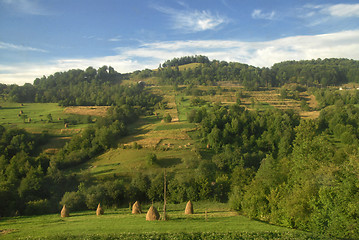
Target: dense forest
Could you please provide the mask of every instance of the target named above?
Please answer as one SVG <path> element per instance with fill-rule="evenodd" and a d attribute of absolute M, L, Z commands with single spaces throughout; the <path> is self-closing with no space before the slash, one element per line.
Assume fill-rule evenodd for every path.
<path fill-rule="evenodd" d="M 113 68 L 105 66 L 97 70 L 91 67 L 85 70 L 71 70 L 34 80 L 34 84 L 16 85 L 0 85 L 2 100 L 20 102 L 57 102 L 62 106 L 81 105 L 111 105 L 106 117 L 101 118 L 93 125 L 72 138 L 59 152 L 52 156 L 40 153 L 38 147 L 49 137 L 45 134 L 34 135 L 20 129 L 0 128 L 0 216 L 8 216 L 19 214 L 39 214 L 58 211 L 59 203 L 65 204 L 73 210 L 95 209 L 99 201 L 108 207 L 125 205 L 134 200 L 147 202 L 163 200 L 163 174 L 147 175 L 140 173 L 130 178 L 115 177 L 110 179 L 95 180 L 86 175 L 64 174 L 69 169 L 85 162 L 109 149 L 117 147 L 116 141 L 127 134 L 127 126 L 143 115 L 152 114 L 162 99 L 140 83 L 129 86 L 120 85 L 121 81 L 128 78 L 141 79 L 156 77 L 160 84 L 180 85 L 185 84 L 184 92 L 195 97 L 206 94 L 215 95 L 216 91 L 201 92 L 194 85 L 215 85 L 221 81 L 237 82 L 249 90 L 272 87 L 280 87 L 295 83 L 315 95 L 321 110 L 319 118 L 312 120 L 305 120 L 292 110 L 269 109 L 265 111 L 254 111 L 246 109 L 239 101 L 229 106 L 214 103 L 202 104 L 200 98 L 193 98 L 192 103 L 195 108 L 187 114 L 188 121 L 197 125 L 196 140 L 206 147 L 195 150 L 196 157 L 187 163 L 195 170 L 187 175 L 168 173 L 168 201 L 175 203 L 187 201 L 210 200 L 230 203 L 231 207 L 246 216 L 275 224 L 324 234 L 330 237 L 359 238 L 359 109 L 355 104 L 359 103 L 359 91 L 341 92 L 325 87 L 339 85 L 351 82 L 359 83 L 359 61 L 344 59 L 331 59 L 304 61 L 290 61 L 276 64 L 269 68 L 260 68 L 239 63 L 210 60 L 202 55 L 168 60 L 156 70 L 147 69 L 129 74 L 119 74 Z M 180 69 L 181 65 L 197 63 L 196 67 Z M 150 161 L 156 161 L 156 156 L 151 156 Z"/>

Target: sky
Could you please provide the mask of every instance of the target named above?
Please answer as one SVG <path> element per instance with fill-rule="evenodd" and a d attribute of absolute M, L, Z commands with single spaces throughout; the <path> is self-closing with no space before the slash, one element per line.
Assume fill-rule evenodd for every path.
<path fill-rule="evenodd" d="M 90 66 L 97 68 L 107 65 L 122 73 L 149 68 L 154 69 L 167 60 L 182 56 L 205 55 L 211 59 L 240 62 L 260 67 L 270 67 L 275 63 L 290 60 L 306 60 L 322 58 L 346 58 L 359 60 L 359 1 L 303 0 L 169 0 L 0 0 L 0 83 L 21 85 L 32 82 L 37 78 L 72 69 L 85 69 Z"/>

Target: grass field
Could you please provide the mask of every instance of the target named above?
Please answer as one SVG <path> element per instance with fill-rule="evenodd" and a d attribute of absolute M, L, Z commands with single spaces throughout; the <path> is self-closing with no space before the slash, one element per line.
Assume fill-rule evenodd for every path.
<path fill-rule="evenodd" d="M 66 136 L 75 134 L 79 132 L 79 130 L 88 126 L 88 124 L 84 124 L 70 125 L 66 129 L 65 127 L 63 119 L 72 116 L 64 112 L 64 108 L 60 106 L 56 103 L 24 103 L 24 104 L 4 102 L 0 102 L 0 124 L 4 126 L 23 128 L 30 132 L 35 133 L 40 133 L 45 130 L 51 134 L 58 135 L 62 135 Z M 52 117 L 51 123 L 48 118 L 49 113 Z"/>
<path fill-rule="evenodd" d="M 59 214 L 26 217 L 4 218 L 0 221 L 0 225 L 1 239 L 29 239 L 33 238 L 42 239 L 65 236 L 83 236 L 92 235 L 101 236 L 121 234 L 139 233 L 154 233 L 158 234 L 165 233 L 217 232 L 215 233 L 240 232 L 300 232 L 297 231 L 249 219 L 229 210 L 226 204 L 205 202 L 194 203 L 194 209 L 195 213 L 192 215 L 184 215 L 185 204 L 167 204 L 168 221 L 154 221 L 150 222 L 145 220 L 145 214 L 149 206 L 142 206 L 143 213 L 138 215 L 131 215 L 129 208 L 113 209 L 105 209 L 105 214 L 102 216 L 96 216 L 94 211 L 78 212 L 70 213 L 70 218 L 61 218 Z M 154 203 L 154 206 L 161 212 L 163 205 Z M 207 210 L 207 221 L 205 212 Z"/>

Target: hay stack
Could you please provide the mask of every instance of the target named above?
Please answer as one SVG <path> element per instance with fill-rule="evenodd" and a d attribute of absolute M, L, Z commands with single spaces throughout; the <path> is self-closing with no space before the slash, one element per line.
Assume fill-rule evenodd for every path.
<path fill-rule="evenodd" d="M 67 207 L 66 209 L 66 205 L 64 205 L 61 211 L 61 217 L 69 217 L 69 211 Z"/>
<path fill-rule="evenodd" d="M 96 212 L 96 215 L 99 216 L 104 214 L 104 211 L 99 202 Z"/>
<path fill-rule="evenodd" d="M 132 209 L 132 214 L 141 214 L 141 207 L 138 201 L 137 201 L 133 204 Z"/>
<path fill-rule="evenodd" d="M 185 214 L 193 214 L 193 205 L 190 199 L 187 203 L 185 210 Z"/>
<path fill-rule="evenodd" d="M 152 221 L 159 220 L 160 218 L 160 216 L 156 208 L 152 205 L 149 209 L 146 215 L 146 221 Z"/>

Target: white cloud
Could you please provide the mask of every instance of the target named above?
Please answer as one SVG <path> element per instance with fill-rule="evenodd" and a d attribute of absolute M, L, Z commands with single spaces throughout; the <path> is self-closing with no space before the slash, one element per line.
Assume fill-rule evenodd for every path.
<path fill-rule="evenodd" d="M 332 16 L 345 17 L 359 17 L 359 4 L 336 4 L 338 5 L 333 5 L 328 7 L 327 10 Z"/>
<path fill-rule="evenodd" d="M 359 4 L 336 4 L 332 5 L 329 4 L 317 5 L 308 4 L 303 7 L 304 14 L 300 17 L 305 18 L 320 18 L 314 21 L 321 23 L 325 22 L 333 18 L 337 19 L 338 18 L 348 18 L 359 17 Z"/>
<path fill-rule="evenodd" d="M 0 49 L 10 50 L 17 51 L 28 51 L 43 52 L 47 52 L 47 51 L 42 49 L 30 47 L 21 45 L 17 45 L 10 43 L 0 42 Z"/>
<path fill-rule="evenodd" d="M 157 68 L 158 64 L 175 57 L 179 57 L 191 55 L 205 55 L 212 59 L 241 62 L 260 67 L 269 67 L 278 62 L 289 60 L 307 60 L 321 58 L 346 58 L 359 60 L 359 30 L 354 30 L 327 34 L 307 36 L 296 36 L 283 38 L 271 41 L 253 42 L 216 40 L 188 41 L 172 41 L 148 43 L 132 48 L 116 48 L 117 55 L 85 59 L 62 59 L 43 65 L 33 63 L 25 64 L 20 64 L 12 66 L 8 65 L 0 65 L 0 82 L 5 83 L 13 83 L 22 84 L 26 82 L 32 83 L 35 78 L 52 74 L 58 71 L 65 71 L 76 68 L 85 69 L 89 66 L 97 68 L 107 64 L 114 67 L 116 71 L 124 73 L 147 68 Z"/>
<path fill-rule="evenodd" d="M 273 20 L 275 16 L 275 11 L 274 11 L 267 13 L 261 12 L 263 11 L 259 9 L 255 9 L 252 13 L 251 15 L 253 19 L 260 19 Z"/>
<path fill-rule="evenodd" d="M 222 24 L 228 22 L 227 18 L 219 15 L 220 14 L 213 14 L 209 11 L 203 10 L 204 11 L 192 10 L 193 9 L 179 10 L 165 7 L 153 6 L 156 10 L 168 15 L 169 15 L 172 21 L 172 28 L 181 30 L 187 33 L 198 32 L 208 30 L 213 30 L 217 28 Z"/>

